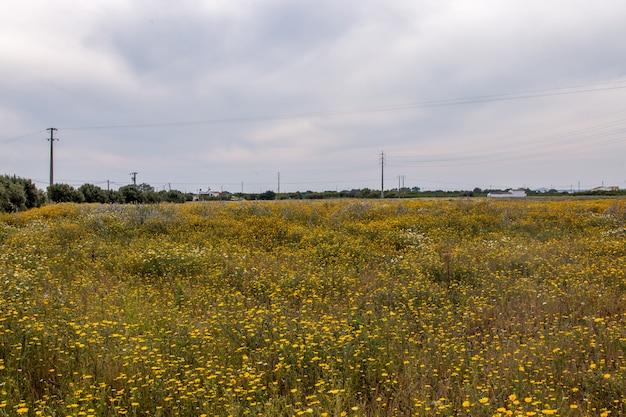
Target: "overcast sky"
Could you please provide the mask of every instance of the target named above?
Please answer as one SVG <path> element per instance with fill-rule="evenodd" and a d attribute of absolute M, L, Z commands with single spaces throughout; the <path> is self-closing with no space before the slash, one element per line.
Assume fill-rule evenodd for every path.
<path fill-rule="evenodd" d="M 32 179 L 43 189 L 49 184 L 50 127 L 55 127 L 54 180 L 78 187 L 85 182 L 115 188 L 132 182 L 130 172 L 137 172 L 137 182 L 187 191 L 202 189 L 254 192 L 279 191 L 334 190 L 381 186 L 381 162 L 384 158 L 384 188 L 403 186 L 429 189 L 518 188 L 591 188 L 602 184 L 626 187 L 626 3 L 622 0 L 210 0 L 2 0 L 0 10 L 0 172 Z"/>

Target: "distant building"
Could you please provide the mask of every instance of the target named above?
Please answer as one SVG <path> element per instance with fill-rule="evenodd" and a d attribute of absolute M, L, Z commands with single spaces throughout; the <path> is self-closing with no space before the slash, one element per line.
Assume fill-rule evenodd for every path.
<path fill-rule="evenodd" d="M 192 198 L 193 201 L 197 201 L 201 200 L 205 197 L 220 197 L 224 195 L 230 195 L 230 193 L 225 191 L 220 191 L 210 190 L 210 189 L 206 191 L 199 191 L 199 193 L 194 194 Z"/>
<path fill-rule="evenodd" d="M 526 197 L 527 195 L 525 190 L 523 189 L 519 189 L 515 190 L 509 190 L 502 192 L 493 191 L 495 192 L 490 192 L 486 195 L 489 197 L 498 198 L 513 198 Z"/>
<path fill-rule="evenodd" d="M 590 191 L 619 191 L 619 187 L 617 186 L 599 186 L 594 188 Z"/>

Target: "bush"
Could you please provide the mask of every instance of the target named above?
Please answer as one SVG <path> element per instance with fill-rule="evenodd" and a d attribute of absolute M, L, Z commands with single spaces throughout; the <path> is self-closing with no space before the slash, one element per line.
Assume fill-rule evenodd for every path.
<path fill-rule="evenodd" d="M 160 193 L 162 199 L 165 201 L 173 203 L 184 203 L 186 202 L 186 198 L 185 194 L 180 191 L 176 190 L 171 190 L 169 191 Z"/>
<path fill-rule="evenodd" d="M 48 187 L 48 197 L 51 201 L 59 203 L 64 202 L 71 202 L 80 203 L 85 201 L 85 198 L 82 193 L 71 186 L 67 184 L 54 184 Z"/>
<path fill-rule="evenodd" d="M 84 201 L 88 203 L 103 203 L 107 202 L 107 197 L 106 192 L 102 188 L 92 184 L 83 184 L 77 189 L 84 197 Z"/>
<path fill-rule="evenodd" d="M 145 203 L 146 201 L 145 193 L 142 192 L 137 186 L 133 185 L 127 185 L 129 186 L 124 186 L 119 189 L 119 193 L 123 202 L 128 204 L 129 203 Z"/>
<path fill-rule="evenodd" d="M 45 202 L 45 196 L 30 180 L 17 177 L 4 176 L 0 176 L 0 212 L 11 212 L 22 211 L 30 208 L 39 207 Z"/>

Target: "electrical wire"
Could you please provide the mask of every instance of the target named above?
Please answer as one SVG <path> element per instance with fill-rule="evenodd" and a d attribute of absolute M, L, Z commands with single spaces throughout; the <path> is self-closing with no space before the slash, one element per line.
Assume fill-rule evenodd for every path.
<path fill-rule="evenodd" d="M 188 121 L 109 125 L 105 125 L 70 127 L 59 127 L 63 130 L 93 130 L 139 128 L 154 128 L 177 127 L 199 125 L 228 124 L 235 124 L 270 121 L 313 118 L 370 113 L 396 111 L 447 106 L 473 104 L 490 102 L 526 99 L 614 90 L 626 89 L 626 85 L 615 85 L 602 87 L 598 85 L 624 83 L 624 80 L 620 80 L 580 86 L 548 89 L 520 92 L 495 94 L 451 99 L 440 99 L 423 102 L 414 102 L 388 105 L 372 106 L 349 109 L 342 109 L 285 114 L 214 119 Z"/>
<path fill-rule="evenodd" d="M 489 149 L 478 149 L 474 146 L 471 151 L 414 156 L 404 155 L 400 156 L 390 155 L 389 165 L 393 167 L 408 167 L 412 166 L 429 167 L 449 167 L 479 164 L 490 161 L 517 160 L 540 156 L 544 156 L 576 150 L 586 149 L 619 142 L 626 140 L 626 120 L 621 119 L 565 131 L 546 136 L 540 136 L 532 140 L 524 140 L 516 144 L 505 144 L 494 151 L 492 139 L 489 144 Z M 625 112 L 618 112 L 613 114 L 621 115 Z"/>
<path fill-rule="evenodd" d="M 437 107 L 513 100 L 517 100 L 603 91 L 626 89 L 625 80 L 612 80 L 593 84 L 519 92 L 503 93 L 451 99 L 439 99 L 422 102 L 414 102 L 386 105 L 361 107 L 350 109 L 342 109 L 271 115 L 239 117 L 190 121 L 124 124 L 98 125 L 91 126 L 59 127 L 63 130 L 94 130 L 140 128 L 159 128 L 221 124 L 236 124 L 271 121 L 314 118 L 406 110 Z M 0 140 L 0 144 L 18 140 L 35 134 L 42 133 L 45 129 L 34 132 L 6 139 Z"/>
<path fill-rule="evenodd" d="M 386 165 L 393 167 L 449 167 L 482 164 L 486 162 L 518 160 L 561 152 L 593 148 L 626 140 L 623 127 L 626 121 L 620 119 L 549 135 L 509 146 L 504 149 L 473 150 L 469 152 L 436 154 L 414 159 L 408 159 L 387 154 L 388 159 Z M 571 87 L 486 95 L 452 99 L 443 99 L 421 102 L 416 102 L 387 105 L 362 107 L 350 109 L 319 111 L 287 114 L 189 121 L 135 124 L 68 127 L 58 128 L 64 130 L 86 130 L 136 128 L 157 128 L 220 124 L 234 124 L 269 121 L 337 116 L 428 108 L 547 97 L 626 89 L 626 80 L 616 80 L 594 84 Z M 282 182 L 286 185 L 298 185 L 328 183 L 349 183 L 375 181 L 374 179 L 358 180 L 347 180 L 343 179 L 301 182 Z M 31 133 L 1 140 L 0 144 L 16 141 L 46 131 L 42 129 Z M 223 184 L 230 186 L 240 186 L 240 182 Z M 252 186 L 269 184 L 265 183 L 245 183 Z"/>
<path fill-rule="evenodd" d="M 10 138 L 0 140 L 0 144 L 2 144 L 10 142 L 19 140 L 33 135 L 45 132 L 45 128 L 41 130 L 22 135 Z"/>

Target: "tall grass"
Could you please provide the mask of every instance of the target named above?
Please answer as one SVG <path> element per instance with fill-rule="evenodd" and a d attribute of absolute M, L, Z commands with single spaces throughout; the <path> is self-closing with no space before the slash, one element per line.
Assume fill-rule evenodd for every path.
<path fill-rule="evenodd" d="M 0 415 L 87 416 L 113 415 L 322 416 L 439 416 L 626 415 L 626 200 L 522 201 L 459 200 L 392 202 L 250 202 L 144 206 L 54 205 L 0 218 Z"/>

